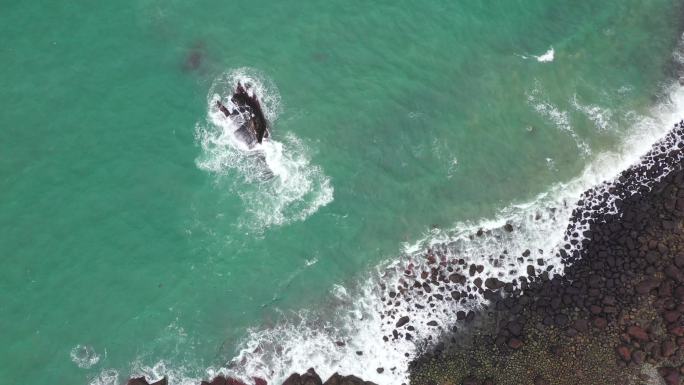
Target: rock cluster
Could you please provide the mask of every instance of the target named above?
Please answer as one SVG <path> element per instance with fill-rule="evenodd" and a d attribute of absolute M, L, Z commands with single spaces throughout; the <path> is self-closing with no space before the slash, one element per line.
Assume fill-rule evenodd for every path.
<path fill-rule="evenodd" d="M 337 373 L 334 374 L 323 383 L 320 377 L 312 367 L 308 371 L 302 374 L 294 373 L 284 381 L 282 385 L 377 385 L 372 382 L 363 380 L 353 375 L 343 376 Z M 247 385 L 243 381 L 236 378 L 221 376 L 216 376 L 210 381 L 202 381 L 200 385 Z M 126 385 L 168 385 L 166 377 L 156 382 L 150 383 L 143 377 L 129 379 Z M 253 385 L 267 385 L 266 381 L 260 378 L 253 378 Z"/>
<path fill-rule="evenodd" d="M 564 275 L 535 274 L 534 268 L 514 286 L 492 280 L 482 288 L 491 302 L 490 307 L 497 322 L 480 341 L 489 345 L 491 351 L 511 356 L 531 342 L 528 331 L 546 328 L 560 333 L 568 344 L 591 335 L 615 335 L 613 348 L 616 364 L 625 367 L 641 366 L 645 363 L 660 367 L 658 371 L 667 385 L 679 383 L 684 370 L 684 249 L 682 229 L 684 217 L 684 172 L 682 168 L 684 123 L 680 123 L 637 165 L 625 171 L 614 181 L 606 183 L 584 193 L 577 205 L 567 229 L 566 244 L 559 252 L 565 266 Z M 442 354 L 439 350 L 415 361 L 412 371 L 418 373 Z M 458 375 L 462 384 L 481 384 L 492 380 L 474 378 L 466 372 Z M 554 383 L 559 379 L 538 377 L 530 378 L 535 384 Z M 655 312 L 657 317 L 644 316 L 639 310 Z M 423 383 L 421 376 L 415 383 Z"/>

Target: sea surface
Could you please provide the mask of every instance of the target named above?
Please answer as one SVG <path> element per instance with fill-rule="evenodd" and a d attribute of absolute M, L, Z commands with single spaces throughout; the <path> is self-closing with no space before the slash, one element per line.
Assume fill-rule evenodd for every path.
<path fill-rule="evenodd" d="M 560 243 L 568 211 L 583 189 L 609 178 L 634 161 L 684 113 L 684 92 L 677 82 L 681 65 L 682 3 L 674 0 L 341 1 L 214 1 L 136 0 L 127 2 L 50 1 L 2 2 L 0 11 L 0 383 L 120 384 L 130 375 L 169 376 L 172 384 L 190 384 L 217 373 L 262 377 L 276 385 L 290 373 L 314 366 L 324 378 L 336 371 L 391 385 L 406 381 L 406 362 L 417 353 L 414 343 L 383 343 L 382 303 L 374 288 L 392 269 L 436 242 L 458 242 L 465 251 Z M 228 97 L 237 80 L 251 84 L 261 99 L 272 126 L 272 139 L 250 152 L 232 138 L 233 127 L 213 107 L 213 100 Z M 507 222 L 524 223 L 527 214 L 557 208 L 558 217 L 546 217 L 496 244 L 471 244 L 463 234 L 482 227 L 495 231 Z"/>

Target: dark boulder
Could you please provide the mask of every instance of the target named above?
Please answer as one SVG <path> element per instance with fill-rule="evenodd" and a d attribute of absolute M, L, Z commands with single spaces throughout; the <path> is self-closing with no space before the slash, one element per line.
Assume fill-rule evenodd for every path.
<path fill-rule="evenodd" d="M 398 328 L 403 326 L 408 323 L 410 319 L 409 318 L 408 316 L 403 316 L 396 322 L 395 327 L 397 327 Z"/>

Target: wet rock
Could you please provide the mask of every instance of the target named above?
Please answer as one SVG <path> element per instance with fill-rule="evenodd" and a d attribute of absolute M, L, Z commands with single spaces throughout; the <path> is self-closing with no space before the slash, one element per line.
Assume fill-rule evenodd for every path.
<path fill-rule="evenodd" d="M 588 330 L 589 326 L 589 322 L 587 320 L 583 319 L 578 319 L 573 324 L 575 329 L 580 332 L 584 332 Z"/>
<path fill-rule="evenodd" d="M 642 294 L 647 294 L 651 291 L 658 287 L 661 283 L 657 280 L 652 278 L 647 278 L 642 281 L 636 285 L 635 289 L 637 293 Z"/>
<path fill-rule="evenodd" d="M 669 367 L 665 367 L 658 370 L 666 384 L 669 385 L 680 385 L 680 379 L 681 377 L 678 370 L 675 368 Z"/>
<path fill-rule="evenodd" d="M 514 229 L 512 225 L 508 223 L 504 225 L 504 230 L 508 232 L 512 232 Z"/>
<path fill-rule="evenodd" d="M 454 273 L 449 275 L 449 280 L 454 283 L 461 284 L 465 284 L 466 280 L 466 277 L 463 275 L 458 273 Z"/>
<path fill-rule="evenodd" d="M 669 340 L 665 340 L 661 345 L 661 355 L 666 358 L 667 358 L 673 355 L 677 349 L 677 346 L 673 341 Z"/>
<path fill-rule="evenodd" d="M 616 349 L 616 351 L 618 355 L 623 361 L 628 362 L 631 360 L 631 350 L 628 346 L 622 345 Z"/>
<path fill-rule="evenodd" d="M 484 283 L 486 288 L 487 288 L 494 291 L 499 289 L 505 285 L 504 283 L 500 281 L 496 278 L 491 277 L 486 279 Z"/>
<path fill-rule="evenodd" d="M 508 346 L 512 349 L 516 350 L 521 348 L 523 346 L 523 342 L 520 339 L 516 338 L 510 338 L 508 341 Z"/>
<path fill-rule="evenodd" d="M 634 326 L 629 326 L 627 329 L 627 334 L 636 339 L 640 341 L 648 341 L 649 339 L 647 332 L 642 328 L 638 326 L 632 325 Z"/>
<path fill-rule="evenodd" d="M 598 317 L 593 320 L 593 325 L 598 329 L 605 329 L 607 326 L 607 321 L 606 319 L 601 317 Z"/>
<path fill-rule="evenodd" d="M 642 364 L 644 362 L 646 355 L 643 351 L 639 350 L 637 350 L 632 353 L 631 358 L 634 363 L 638 365 Z"/>
<path fill-rule="evenodd" d="M 410 319 L 408 316 L 403 316 L 399 318 L 400 319 L 396 322 L 395 327 L 397 328 L 401 327 L 408 323 Z"/>

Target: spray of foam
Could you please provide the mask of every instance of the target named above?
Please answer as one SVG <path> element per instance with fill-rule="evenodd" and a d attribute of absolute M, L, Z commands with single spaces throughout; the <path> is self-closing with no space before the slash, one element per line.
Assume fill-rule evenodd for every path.
<path fill-rule="evenodd" d="M 549 50 L 548 50 L 543 54 L 539 56 L 534 56 L 537 60 L 539 62 L 545 63 L 553 61 L 555 56 L 555 50 L 551 46 Z"/>
<path fill-rule="evenodd" d="M 667 100 L 657 106 L 646 116 L 638 119 L 617 151 L 596 154 L 581 174 L 573 180 L 555 185 L 529 202 L 513 204 L 505 208 L 494 219 L 458 223 L 448 231 L 435 229 L 413 244 L 405 244 L 403 257 L 384 263 L 353 287 L 334 286 L 330 294 L 330 302 L 314 311 L 283 314 L 283 321 L 272 328 L 251 330 L 241 344 L 238 355 L 224 367 L 206 369 L 205 378 L 220 374 L 238 377 L 250 382 L 252 377 L 265 378 L 270 384 L 280 384 L 291 372 L 302 372 L 313 366 L 324 379 L 334 373 L 353 374 L 382 385 L 409 383 L 406 368 L 422 344 L 438 336 L 452 324 L 454 311 L 478 308 L 486 304 L 486 300 L 478 296 L 469 301 L 430 301 L 425 298 L 413 298 L 412 306 L 387 299 L 387 291 L 402 288 L 404 281 L 422 270 L 428 270 L 435 262 L 426 257 L 426 249 L 439 251 L 439 264 L 447 264 L 455 259 L 463 259 L 466 266 L 473 262 L 482 266 L 475 277 L 496 277 L 508 282 L 521 277 L 530 258 L 542 258 L 545 265 L 536 269 L 563 274 L 557 250 L 569 240 L 566 228 L 576 201 L 590 188 L 595 188 L 597 196 L 609 192 L 610 184 L 601 184 L 607 180 L 613 180 L 622 171 L 638 161 L 684 114 L 684 89 L 673 84 Z M 163 361 L 153 366 L 137 365 L 135 372 L 154 380 L 168 375 L 172 384 L 195 384 L 199 378 L 183 367 L 167 368 Z M 565 115 L 534 93 L 528 100 L 542 115 L 558 120 L 558 124 L 570 127 Z M 393 336 L 395 316 L 408 316 L 415 327 L 411 340 L 403 334 L 384 342 L 383 337 Z M 230 155 L 224 160 L 210 150 L 214 146 L 203 143 L 206 153 L 221 166 L 200 166 L 212 170 L 240 169 L 241 164 Z M 211 140 L 224 143 L 214 135 Z M 661 152 L 666 153 L 670 148 L 662 147 Z M 110 384 L 104 380 L 93 384 Z M 608 211 L 614 211 L 614 206 L 609 204 Z M 521 254 L 529 259 L 520 261 Z M 247 166 L 245 179 L 250 175 Z"/>
<path fill-rule="evenodd" d="M 425 258 L 426 250 L 441 250 L 445 260 L 457 258 L 484 266 L 473 278 L 495 277 L 509 282 L 524 275 L 530 259 L 544 259 L 544 266 L 537 266 L 537 272 L 547 271 L 551 274 L 563 272 L 557 250 L 567 242 L 566 227 L 575 204 L 585 191 L 615 177 L 622 171 L 639 160 L 657 140 L 664 136 L 684 111 L 684 89 L 673 87 L 668 101 L 654 108 L 649 117 L 643 117 L 631 129 L 618 151 L 598 154 L 578 177 L 566 183 L 557 184 L 531 201 L 507 206 L 495 219 L 458 223 L 449 231 L 434 230 L 415 243 L 405 245 L 405 255 L 399 259 L 385 263 L 355 288 L 336 287 L 331 291 L 332 303 L 319 312 L 303 312 L 284 316 L 287 320 L 274 328 L 251 331 L 243 343 L 239 354 L 222 373 L 243 377 L 258 376 L 278 384 L 292 372 L 314 367 L 323 378 L 337 372 L 356 375 L 379 384 L 396 384 L 408 382 L 406 368 L 423 342 L 438 338 L 444 330 L 452 325 L 455 311 L 478 308 L 487 302 L 477 295 L 472 301 L 428 301 L 427 295 L 397 304 L 385 295 L 391 288 L 402 288 L 402 280 L 422 269 L 429 269 L 429 261 Z M 396 316 L 408 316 L 414 326 L 411 338 L 393 338 Z M 521 261 L 520 255 L 530 256 Z M 382 336 L 389 337 L 386 343 Z"/>
<path fill-rule="evenodd" d="M 71 359 L 79 368 L 83 368 L 87 369 L 93 366 L 99 362 L 100 357 L 95 351 L 92 346 L 84 345 L 79 344 L 70 351 L 70 355 Z"/>
<path fill-rule="evenodd" d="M 544 97 L 540 85 L 537 81 L 535 87 L 531 92 L 527 94 L 528 103 L 533 107 L 535 111 L 555 125 L 559 129 L 569 134 L 575 142 L 578 148 L 585 157 L 591 154 L 591 150 L 588 144 L 580 138 L 578 134 L 574 131 L 567 111 L 561 110 Z"/>
<path fill-rule="evenodd" d="M 214 82 L 208 94 L 208 109 L 206 122 L 196 125 L 196 138 L 204 153 L 196 161 L 199 168 L 220 175 L 238 176 L 229 180 L 231 191 L 241 198 L 247 213 L 240 223 L 252 228 L 261 229 L 305 219 L 333 200 L 333 189 L 330 180 L 319 166 L 311 164 L 306 147 L 293 133 L 275 133 L 276 139 L 270 138 L 250 149 L 233 134 L 237 127 L 232 120 L 224 116 L 215 106 L 217 100 L 229 99 L 237 82 L 250 86 L 250 90 L 259 96 L 266 117 L 271 123 L 275 120 L 280 109 L 280 98 L 275 84 L 253 69 L 241 68 L 221 76 Z"/>
<path fill-rule="evenodd" d="M 181 366 L 170 368 L 162 361 L 150 367 L 137 363 L 133 372 L 155 380 L 168 375 L 171 384 L 197 384 L 199 377 L 208 378 L 220 374 L 240 378 L 250 384 L 255 376 L 265 379 L 271 384 L 279 384 L 293 372 L 302 372 L 313 366 L 324 379 L 336 372 L 355 375 L 382 385 L 408 383 L 407 365 L 425 343 L 437 340 L 445 329 L 453 327 L 454 312 L 481 308 L 488 302 L 474 291 L 472 300 L 430 301 L 426 295 L 412 298 L 410 303 L 388 298 L 388 291 L 399 291 L 408 279 L 436 265 L 425 256 L 439 254 L 438 265 L 446 265 L 457 259 L 463 259 L 466 267 L 473 262 L 483 267 L 474 276 L 466 279 L 493 277 L 510 282 L 525 275 L 523 269 L 532 259 L 543 258 L 543 266 L 536 266 L 537 272 L 563 273 L 557 250 L 568 242 L 566 227 L 578 199 L 587 197 L 585 190 L 593 189 L 595 196 L 605 196 L 611 185 L 602 182 L 614 179 L 623 170 L 636 163 L 659 139 L 663 137 L 684 112 L 684 89 L 673 85 L 669 98 L 632 126 L 618 150 L 597 154 L 581 174 L 573 180 L 555 185 L 529 202 L 513 204 L 505 208 L 494 219 L 457 223 L 450 231 L 433 230 L 415 243 L 405 245 L 403 256 L 380 265 L 355 286 L 335 285 L 330 293 L 329 301 L 316 310 L 282 314 L 282 321 L 272 328 L 251 330 L 241 344 L 237 356 L 223 367 L 208 367 L 203 376 Z M 408 340 L 406 329 L 394 337 L 396 316 L 408 316 L 414 328 Z M 109 384 L 113 373 L 104 371 L 91 385 Z M 680 142 L 658 146 L 660 153 L 666 153 Z M 647 187 L 651 182 L 645 180 L 636 182 Z M 614 211 L 614 206 L 609 205 L 608 211 Z"/>
<path fill-rule="evenodd" d="M 584 114 L 594 125 L 600 132 L 615 128 L 611 121 L 612 115 L 612 111 L 609 109 L 605 109 L 595 105 L 587 105 L 583 104 L 578 100 L 577 95 L 574 95 L 571 101 L 574 108 Z"/>

